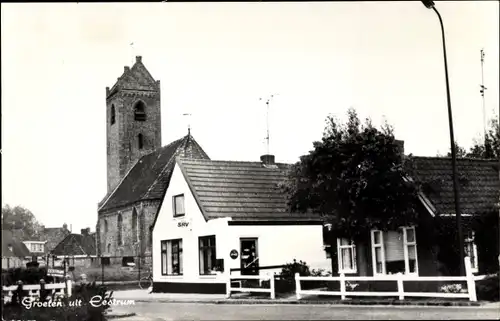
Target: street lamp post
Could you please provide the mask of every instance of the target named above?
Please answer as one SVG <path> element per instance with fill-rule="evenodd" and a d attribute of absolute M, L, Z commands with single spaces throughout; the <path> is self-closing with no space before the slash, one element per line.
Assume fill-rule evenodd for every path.
<path fill-rule="evenodd" d="M 444 28 L 441 16 L 435 6 L 433 1 L 421 1 L 428 9 L 432 9 L 438 16 L 441 28 L 444 62 L 447 98 L 449 126 L 451 145 L 452 167 L 452 173 L 454 197 L 455 209 L 456 215 L 457 233 L 459 249 L 459 254 L 460 260 L 459 264 L 460 270 L 460 275 L 465 275 L 464 264 L 464 248 L 460 207 L 459 199 L 460 199 L 457 173 L 456 154 L 456 149 L 454 135 L 453 122 L 450 93 L 448 71 Z"/>

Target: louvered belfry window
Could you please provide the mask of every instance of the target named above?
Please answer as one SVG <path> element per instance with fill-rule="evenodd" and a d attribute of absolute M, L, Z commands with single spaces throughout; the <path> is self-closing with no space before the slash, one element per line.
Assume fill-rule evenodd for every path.
<path fill-rule="evenodd" d="M 138 101 L 140 102 L 137 102 L 134 108 L 134 120 L 139 121 L 145 121 L 146 119 L 145 105 L 142 101 Z"/>

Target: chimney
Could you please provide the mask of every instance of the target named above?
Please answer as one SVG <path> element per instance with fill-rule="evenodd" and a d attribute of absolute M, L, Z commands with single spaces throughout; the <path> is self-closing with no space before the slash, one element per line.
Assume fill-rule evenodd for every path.
<path fill-rule="evenodd" d="M 261 161 L 264 165 L 274 165 L 275 163 L 275 156 L 273 155 L 265 154 L 260 157 Z"/>
<path fill-rule="evenodd" d="M 136 61 L 137 63 L 142 62 L 142 56 L 136 56 Z"/>
<path fill-rule="evenodd" d="M 400 156 L 404 156 L 404 141 L 402 140 L 397 140 L 396 138 L 395 143 L 396 145 L 400 154 L 402 155 Z"/>
<path fill-rule="evenodd" d="M 88 236 L 90 233 L 90 228 L 84 228 L 86 229 L 81 229 L 81 234 L 85 236 Z"/>
<path fill-rule="evenodd" d="M 68 227 L 66 223 L 63 224 L 63 229 L 66 230 L 67 230 L 67 226 Z"/>

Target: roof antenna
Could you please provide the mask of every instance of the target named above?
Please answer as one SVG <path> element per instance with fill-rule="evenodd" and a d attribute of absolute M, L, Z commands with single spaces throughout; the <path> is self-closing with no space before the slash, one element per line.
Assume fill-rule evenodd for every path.
<path fill-rule="evenodd" d="M 487 89 L 484 85 L 484 58 L 485 56 L 484 49 L 481 49 L 480 53 L 481 55 L 481 79 L 480 92 L 482 97 L 483 113 L 483 120 L 484 140 L 486 144 L 487 135 L 486 131 L 486 117 L 485 96 L 485 90 L 487 90 Z"/>
<path fill-rule="evenodd" d="M 259 100 L 265 100 L 266 105 L 267 109 L 266 121 L 267 131 L 267 135 L 265 139 L 266 139 L 267 143 L 267 155 L 269 155 L 270 151 L 270 146 L 269 148 L 270 143 L 270 139 L 269 120 L 269 104 L 273 97 L 278 95 L 280 94 L 272 94 L 266 98 L 259 98 Z"/>
<path fill-rule="evenodd" d="M 190 122 L 190 117 L 193 116 L 189 113 L 184 113 L 183 116 L 187 116 L 188 117 L 188 121 L 187 125 L 188 129 L 188 135 L 190 135 L 190 131 L 191 127 Z"/>

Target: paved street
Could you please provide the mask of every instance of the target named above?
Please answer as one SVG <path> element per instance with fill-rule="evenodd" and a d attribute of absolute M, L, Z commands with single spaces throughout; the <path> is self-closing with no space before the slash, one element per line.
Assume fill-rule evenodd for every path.
<path fill-rule="evenodd" d="M 218 304 L 172 303 L 160 303 L 156 302 L 146 303 L 139 302 L 132 306 L 113 307 L 113 312 L 135 312 L 137 316 L 119 319 L 125 321 L 150 321 L 173 320 L 315 320 L 342 320 L 346 319 L 357 320 L 365 319 L 372 320 L 399 320 L 432 319 L 436 320 L 467 319 L 500 319 L 500 314 L 498 306 L 474 307 L 445 307 L 371 306 L 309 305 L 240 305 Z"/>

